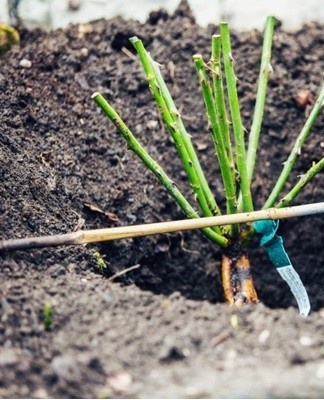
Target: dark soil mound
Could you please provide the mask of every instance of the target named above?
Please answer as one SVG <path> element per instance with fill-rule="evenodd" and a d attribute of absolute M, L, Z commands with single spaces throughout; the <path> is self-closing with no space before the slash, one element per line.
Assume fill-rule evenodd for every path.
<path fill-rule="evenodd" d="M 323 327 L 324 323 L 323 217 L 316 216 L 282 222 L 280 228 L 287 250 L 309 293 L 313 312 L 306 320 L 300 319 L 290 292 L 255 241 L 251 251 L 257 288 L 263 305 L 232 310 L 223 304 L 218 275 L 219 251 L 197 231 L 113 242 L 95 246 L 49 249 L 1 255 L 0 344 L 0 397 L 280 397 L 321 397 L 324 393 Z M 47 33 L 39 31 L 22 32 L 22 45 L 0 60 L 0 178 L 0 232 L 1 238 L 33 236 L 93 228 L 181 219 L 184 215 L 130 151 L 90 98 L 93 91 L 100 91 L 109 98 L 137 136 L 194 202 L 174 148 L 158 116 L 140 66 L 130 55 L 129 37 L 136 35 L 142 38 L 155 59 L 163 65 L 163 73 L 195 143 L 201 144 L 199 154 L 214 192 L 221 195 L 221 184 L 191 55 L 199 52 L 208 57 L 211 37 L 218 27 L 200 28 L 183 2 L 172 17 L 163 11 L 152 13 L 146 24 L 116 18 Z M 305 120 L 305 110 L 295 102 L 299 91 L 307 90 L 315 97 L 321 83 L 324 64 L 323 25 L 309 24 L 298 32 L 286 33 L 277 26 L 273 52 L 273 66 L 254 188 L 257 209 L 263 204 Z M 262 40 L 259 31 L 233 34 L 233 51 L 245 128 L 249 130 L 254 103 Z M 323 114 L 317 122 L 296 166 L 291 184 L 315 161 L 322 157 L 324 144 L 322 136 Z M 298 199 L 297 204 L 324 200 L 323 174 Z M 53 325 L 48 332 L 43 326 L 43 309 L 48 302 L 53 308 Z M 116 284 L 106 279 L 116 272 L 137 264 L 141 266 L 122 276 Z M 95 250 L 103 254 L 108 268 L 101 272 L 94 255 Z M 21 67 L 22 58 L 31 61 L 31 68 Z"/>

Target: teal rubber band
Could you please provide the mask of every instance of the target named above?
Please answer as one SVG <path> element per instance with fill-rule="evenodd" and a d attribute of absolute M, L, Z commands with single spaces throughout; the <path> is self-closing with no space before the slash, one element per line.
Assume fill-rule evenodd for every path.
<path fill-rule="evenodd" d="M 277 268 L 287 266 L 292 264 L 286 252 L 284 247 L 282 238 L 276 234 L 277 230 L 279 226 L 279 221 L 267 220 L 261 220 L 253 223 L 253 227 L 256 233 L 261 234 L 260 246 L 264 246 L 266 249 L 270 259 L 274 266 Z"/>

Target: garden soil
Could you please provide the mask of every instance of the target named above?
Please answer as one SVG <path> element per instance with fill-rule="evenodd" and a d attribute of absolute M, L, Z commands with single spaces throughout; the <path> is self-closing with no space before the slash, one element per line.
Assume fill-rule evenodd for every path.
<path fill-rule="evenodd" d="M 34 398 L 61 397 L 130 398 L 324 397 L 324 276 L 324 218 L 320 215 L 282 221 L 279 230 L 288 253 L 309 294 L 312 310 L 307 318 L 300 317 L 292 294 L 272 265 L 256 238 L 249 248 L 260 304 L 237 308 L 224 305 L 219 278 L 220 251 L 198 231 L 193 231 L 110 242 L 96 245 L 62 247 L 0 254 L 0 397 Z M 100 91 L 110 100 L 135 134 L 194 204 L 192 196 L 171 140 L 161 122 L 141 69 L 128 40 L 134 34 L 142 38 L 151 54 L 161 65 L 164 76 L 195 145 L 213 191 L 224 205 L 219 173 L 192 58 L 196 52 L 208 58 L 211 34 L 219 32 L 217 26 L 202 28 L 197 25 L 186 3 L 182 2 L 173 15 L 160 11 L 152 13 L 145 24 L 119 18 L 98 21 L 51 32 L 21 30 L 22 43 L 0 60 L 0 235 L 1 239 L 64 233 L 77 230 L 183 219 L 183 214 L 150 172 L 144 168 L 91 98 L 93 92 Z M 324 63 L 324 26 L 310 22 L 297 32 L 286 33 L 277 23 L 274 42 L 271 77 L 253 188 L 256 210 L 261 207 L 270 191 L 317 95 L 323 77 Z M 260 31 L 232 33 L 234 58 L 244 126 L 249 132 L 254 105 L 262 41 Z M 286 192 L 313 163 L 323 157 L 323 114 L 301 152 Z M 324 185 L 321 173 L 293 203 L 298 204 L 323 201 Z M 101 268 L 96 251 L 104 260 L 107 268 Z"/>

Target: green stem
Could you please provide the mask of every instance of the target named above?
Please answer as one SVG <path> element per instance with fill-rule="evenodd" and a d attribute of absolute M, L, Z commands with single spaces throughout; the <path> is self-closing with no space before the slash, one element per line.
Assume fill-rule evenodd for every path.
<path fill-rule="evenodd" d="M 285 207 L 290 205 L 291 203 L 298 195 L 302 190 L 320 171 L 324 169 L 324 156 L 320 161 L 314 164 L 306 173 L 302 175 L 300 179 L 294 187 L 290 190 L 288 194 L 283 197 L 275 206 L 276 208 L 280 208 Z"/>
<path fill-rule="evenodd" d="M 232 174 L 235 178 L 235 165 L 233 157 L 232 145 L 230 135 L 229 125 L 227 113 L 225 104 L 225 100 L 223 84 L 222 78 L 221 59 L 221 39 L 220 35 L 212 35 L 212 54 L 210 64 L 212 72 L 213 82 L 214 98 L 219 125 L 220 130 L 222 135 L 227 156 L 230 167 L 232 170 Z"/>
<path fill-rule="evenodd" d="M 197 54 L 193 56 L 194 61 L 201 86 L 208 119 L 214 141 L 216 153 L 219 163 L 224 187 L 227 207 L 227 214 L 233 214 L 237 212 L 236 204 L 235 176 L 231 167 L 225 145 L 225 139 L 222 134 L 215 105 L 211 84 L 206 71 L 202 56 Z M 238 225 L 231 226 L 231 236 L 235 236 L 238 232 Z"/>
<path fill-rule="evenodd" d="M 92 97 L 99 107 L 104 111 L 107 116 L 114 124 L 118 131 L 126 141 L 129 147 L 153 173 L 184 212 L 187 218 L 199 218 L 198 214 L 189 203 L 173 182 L 157 162 L 154 161 L 147 152 L 145 148 L 139 143 L 130 130 L 110 104 L 106 100 L 100 93 L 94 93 Z M 227 239 L 210 228 L 205 228 L 201 230 L 209 239 L 221 246 L 225 248 L 228 244 L 228 239 Z"/>
<path fill-rule="evenodd" d="M 220 209 L 213 195 L 198 159 L 197 154 L 192 143 L 190 136 L 187 131 L 182 121 L 180 114 L 175 105 L 171 95 L 166 85 L 159 68 L 157 63 L 153 61 L 151 57 L 150 58 L 151 64 L 153 68 L 156 78 L 161 90 L 161 92 L 168 108 L 179 130 L 184 146 L 185 146 L 202 189 L 202 191 L 206 199 L 208 206 L 211 211 L 212 215 L 221 215 Z"/>
<path fill-rule="evenodd" d="M 139 56 L 147 79 L 154 98 L 161 113 L 163 119 L 172 137 L 190 182 L 192 188 L 196 196 L 199 205 L 204 216 L 212 216 L 213 214 L 209 207 L 206 199 L 202 190 L 201 183 L 199 180 L 190 157 L 187 150 L 177 124 L 174 119 L 163 96 L 161 88 L 158 82 L 151 64 L 150 58 L 141 40 L 136 37 L 130 39 Z M 214 227 L 213 229 L 218 233 L 220 233 L 220 227 Z"/>
<path fill-rule="evenodd" d="M 227 23 L 224 22 L 220 24 L 220 29 L 224 64 L 224 68 L 227 86 L 228 96 L 235 141 L 236 157 L 236 161 L 240 182 L 240 188 L 242 196 L 243 208 L 244 211 L 248 212 L 253 210 L 253 205 L 249 181 L 247 173 L 245 144 L 244 141 L 244 131 L 241 119 L 236 83 L 236 77 L 234 72 L 229 31 L 229 27 Z"/>
<path fill-rule="evenodd" d="M 250 185 L 251 183 L 255 165 L 256 157 L 263 118 L 265 104 L 266 98 L 266 94 L 269 76 L 272 70 L 271 63 L 271 52 L 275 19 L 275 18 L 271 16 L 267 18 L 264 34 L 263 46 L 262 50 L 261 63 L 258 84 L 256 100 L 249 140 L 247 155 L 247 172 Z"/>
<path fill-rule="evenodd" d="M 276 183 L 263 208 L 264 209 L 272 207 L 275 203 L 281 192 L 285 184 L 288 179 L 294 165 L 298 156 L 301 152 L 302 147 L 308 137 L 311 130 L 321 110 L 324 105 L 324 85 L 323 85 L 317 100 L 299 135 L 287 160 L 285 161 L 284 166 L 280 175 L 276 182 Z"/>

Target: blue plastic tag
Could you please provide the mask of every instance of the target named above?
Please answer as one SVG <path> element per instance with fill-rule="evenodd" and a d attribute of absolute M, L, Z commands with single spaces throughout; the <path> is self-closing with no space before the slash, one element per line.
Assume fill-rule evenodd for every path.
<path fill-rule="evenodd" d="M 310 310 L 310 304 L 308 295 L 299 275 L 293 267 L 284 247 L 282 238 L 276 234 L 277 228 L 278 230 L 279 221 L 267 220 L 262 220 L 260 221 L 254 221 L 253 226 L 255 232 L 261 235 L 260 246 L 264 246 L 271 261 L 281 276 L 288 284 L 297 302 L 299 308 L 299 312 L 302 317 L 307 317 Z"/>

